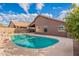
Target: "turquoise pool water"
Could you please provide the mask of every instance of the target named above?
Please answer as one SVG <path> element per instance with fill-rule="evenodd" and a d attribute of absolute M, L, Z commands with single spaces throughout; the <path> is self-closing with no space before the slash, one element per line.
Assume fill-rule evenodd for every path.
<path fill-rule="evenodd" d="M 27 48 L 34 48 L 38 49 L 39 48 L 43 48 L 51 46 L 59 42 L 57 39 L 44 37 L 37 36 L 25 35 L 13 35 L 12 38 L 13 43 L 14 43 L 19 46 Z"/>

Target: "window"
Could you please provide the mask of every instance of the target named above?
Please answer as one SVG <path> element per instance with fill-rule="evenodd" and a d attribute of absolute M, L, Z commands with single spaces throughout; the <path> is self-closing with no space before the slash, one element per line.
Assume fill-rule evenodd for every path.
<path fill-rule="evenodd" d="M 44 27 L 44 32 L 47 32 L 49 30 L 47 28 L 49 27 L 45 26 Z"/>
<path fill-rule="evenodd" d="M 47 32 L 47 28 L 44 28 L 44 32 Z"/>
<path fill-rule="evenodd" d="M 60 24 L 62 25 L 59 25 L 58 30 L 59 31 L 64 32 L 62 31 L 66 31 L 65 30 L 64 24 Z"/>

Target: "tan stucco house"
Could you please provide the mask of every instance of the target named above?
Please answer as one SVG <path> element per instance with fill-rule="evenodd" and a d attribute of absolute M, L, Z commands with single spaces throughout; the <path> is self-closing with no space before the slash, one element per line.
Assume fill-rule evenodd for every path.
<path fill-rule="evenodd" d="M 11 20 L 8 26 L 10 28 L 15 28 L 14 31 L 14 33 L 26 33 L 27 32 L 27 28 L 30 23 L 28 22 L 20 22 L 13 20 Z"/>
<path fill-rule="evenodd" d="M 13 20 L 11 20 L 8 26 L 8 27 L 17 28 L 25 28 L 31 23 L 27 22 L 20 22 Z"/>
<path fill-rule="evenodd" d="M 9 25 L 9 27 L 13 27 L 18 29 L 18 30 L 14 32 L 19 32 L 17 31 L 22 32 L 22 31 L 25 32 L 31 32 L 43 34 L 55 35 L 60 36 L 66 36 L 67 33 L 66 32 L 64 26 L 64 21 L 61 21 L 50 18 L 45 16 L 39 15 L 34 19 L 35 20 L 31 23 L 25 22 L 19 22 L 11 21 Z M 21 28 L 28 29 L 26 30 L 21 30 Z M 20 29 L 19 30 L 19 28 L 20 28 Z"/>
<path fill-rule="evenodd" d="M 61 21 L 49 18 L 49 17 L 38 15 L 40 16 L 37 16 L 33 22 L 29 25 L 30 29 L 32 27 L 36 33 L 39 33 L 53 35 L 62 36 L 66 36 L 66 32 L 64 26 L 64 21 Z"/>

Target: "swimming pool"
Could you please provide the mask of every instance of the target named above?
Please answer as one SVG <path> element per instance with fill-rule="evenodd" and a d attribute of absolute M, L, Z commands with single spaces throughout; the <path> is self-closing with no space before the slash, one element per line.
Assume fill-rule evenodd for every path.
<path fill-rule="evenodd" d="M 27 48 L 36 48 L 34 49 L 45 48 L 51 46 L 59 42 L 57 39 L 45 37 L 38 36 L 26 35 L 22 35 L 24 34 L 20 35 L 14 35 L 10 38 L 12 38 L 12 42 L 18 46 L 19 46 Z"/>

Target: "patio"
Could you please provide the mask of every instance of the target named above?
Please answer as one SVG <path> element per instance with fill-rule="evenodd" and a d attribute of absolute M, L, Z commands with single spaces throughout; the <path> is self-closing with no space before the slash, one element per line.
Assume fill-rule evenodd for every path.
<path fill-rule="evenodd" d="M 25 48 L 17 46 L 12 42 L 11 41 L 7 44 L 2 47 L 0 47 L 0 55 L 14 56 L 22 56 L 20 55 L 25 56 L 73 56 L 73 39 L 62 37 L 55 36 L 41 35 L 37 34 L 39 35 L 36 34 L 28 33 L 26 34 L 38 36 L 43 36 L 53 38 L 55 38 L 59 40 L 59 43 L 58 43 L 53 46 L 47 47 L 48 48 L 38 49 L 33 49 Z M 1 53 L 1 51 L 2 51 L 2 52 Z"/>

